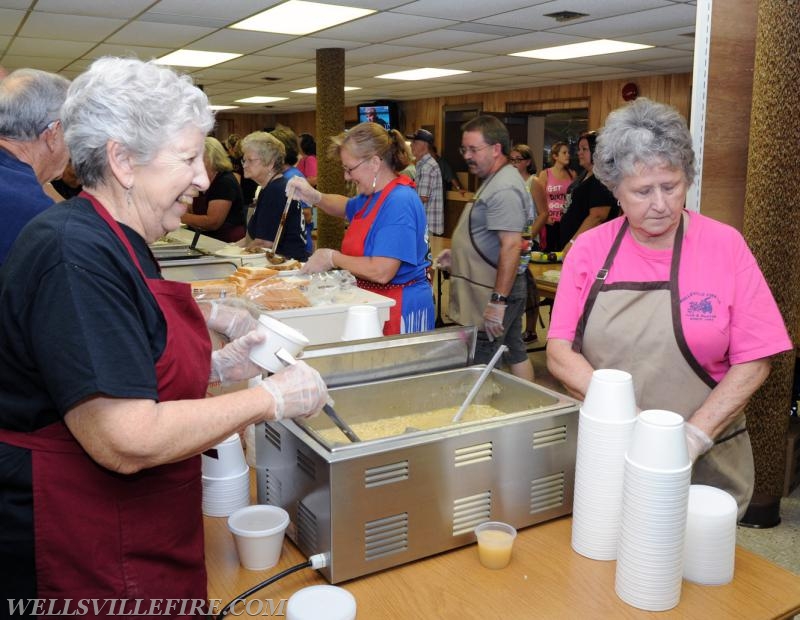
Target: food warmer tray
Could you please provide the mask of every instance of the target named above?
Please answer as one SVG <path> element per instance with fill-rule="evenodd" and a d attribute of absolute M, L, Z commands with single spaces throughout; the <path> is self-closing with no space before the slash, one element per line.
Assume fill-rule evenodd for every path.
<path fill-rule="evenodd" d="M 474 401 L 498 410 L 497 417 L 426 430 L 410 428 L 400 434 L 350 444 L 346 439 L 328 441 L 321 435 L 335 426 L 323 415 L 304 422 L 285 421 L 258 425 L 256 435 L 256 477 L 259 502 L 281 506 L 289 512 L 292 521 L 287 533 L 304 554 L 330 553 L 330 564 L 320 572 L 333 584 L 475 542 L 474 527 L 485 521 L 500 520 L 521 528 L 571 513 L 572 507 L 579 403 L 571 398 L 494 369 Z M 378 340 L 307 350 L 303 357 L 328 380 L 337 412 L 351 426 L 372 421 L 382 425 L 394 416 L 460 406 L 485 365 L 471 365 L 474 348 L 474 328 L 450 328 L 421 334 L 383 339 L 388 346 L 380 348 Z"/>

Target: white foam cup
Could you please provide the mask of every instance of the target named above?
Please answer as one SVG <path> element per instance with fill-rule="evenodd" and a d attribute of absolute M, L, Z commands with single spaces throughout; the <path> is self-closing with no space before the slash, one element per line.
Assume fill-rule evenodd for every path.
<path fill-rule="evenodd" d="M 240 561 L 243 567 L 250 570 L 261 570 L 269 568 L 278 563 L 281 553 L 284 535 L 290 521 L 288 513 L 283 509 L 276 506 L 259 504 L 242 508 L 231 514 L 228 520 L 228 526 L 233 535 Z"/>
<path fill-rule="evenodd" d="M 737 507 L 735 499 L 726 491 L 706 485 L 691 485 L 689 491 L 689 495 L 685 547 L 684 578 L 693 582 L 708 585 L 723 585 L 733 580 L 735 558 Z"/>
<path fill-rule="evenodd" d="M 593 372 L 582 408 L 585 413 L 595 418 L 610 421 L 625 421 L 636 417 L 636 403 L 632 375 L 625 371 L 613 369 L 598 369 Z"/>
<path fill-rule="evenodd" d="M 354 305 L 348 308 L 345 320 L 345 324 L 342 336 L 342 340 L 355 340 L 379 337 L 383 336 L 383 327 L 376 307 L 369 305 Z"/>
<path fill-rule="evenodd" d="M 330 585 L 316 585 L 303 588 L 292 595 L 286 604 L 286 620 L 355 620 L 357 611 L 356 601 L 353 595 L 343 588 Z"/>
<path fill-rule="evenodd" d="M 292 356 L 297 357 L 310 342 L 301 332 L 263 313 L 259 318 L 259 329 L 266 337 L 264 342 L 252 348 L 249 355 L 251 361 L 261 367 L 273 373 L 277 372 L 284 368 L 284 364 L 274 354 L 282 348 L 289 352 Z"/>
<path fill-rule="evenodd" d="M 684 419 L 678 414 L 670 411 L 653 409 L 641 412 L 637 418 L 627 456 L 630 461 L 639 466 L 659 470 L 678 470 L 684 468 L 690 464 L 684 428 Z"/>
<path fill-rule="evenodd" d="M 511 559 L 514 540 L 517 534 L 516 529 L 511 525 L 500 522 L 485 522 L 474 528 L 478 544 L 478 551 L 480 563 L 485 567 L 491 569 L 501 569 L 506 567 Z"/>
<path fill-rule="evenodd" d="M 202 473 L 204 477 L 217 479 L 238 477 L 248 468 L 240 439 L 238 434 L 233 434 L 225 440 L 202 454 Z"/>

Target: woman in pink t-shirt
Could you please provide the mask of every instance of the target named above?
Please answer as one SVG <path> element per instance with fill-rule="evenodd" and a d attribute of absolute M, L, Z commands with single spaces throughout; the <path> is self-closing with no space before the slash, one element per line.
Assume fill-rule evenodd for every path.
<path fill-rule="evenodd" d="M 752 494 L 755 479 L 752 452 L 743 414 L 745 404 L 770 373 L 770 356 L 792 348 L 782 317 L 755 260 L 738 230 L 684 209 L 686 195 L 695 175 L 692 139 L 684 120 L 673 108 L 641 98 L 611 113 L 598 139 L 593 172 L 619 200 L 624 216 L 582 233 L 566 258 L 554 305 L 547 349 L 549 370 L 577 397 L 584 398 L 594 369 L 613 368 L 631 373 L 639 409 L 665 409 L 682 414 L 690 456 L 693 462 L 692 483 L 720 487 L 735 497 L 742 517 Z"/>

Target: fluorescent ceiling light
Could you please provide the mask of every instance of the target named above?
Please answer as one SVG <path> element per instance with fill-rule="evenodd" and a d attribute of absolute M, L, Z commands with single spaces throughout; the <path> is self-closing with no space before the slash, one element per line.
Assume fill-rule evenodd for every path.
<path fill-rule="evenodd" d="M 154 62 L 164 65 L 190 67 L 208 67 L 240 57 L 243 54 L 231 53 L 213 52 L 193 50 L 181 49 L 159 58 Z"/>
<path fill-rule="evenodd" d="M 391 73 L 375 76 L 377 78 L 403 80 L 422 80 L 468 73 L 471 71 L 457 70 L 453 70 L 430 68 L 417 69 Z"/>
<path fill-rule="evenodd" d="M 209 108 L 214 111 L 220 111 L 239 108 L 241 106 L 227 105 L 210 105 Z"/>
<path fill-rule="evenodd" d="M 285 100 L 288 98 L 284 97 L 258 96 L 252 96 L 244 99 L 234 100 L 238 103 L 255 103 L 253 104 L 270 103 Z"/>
<path fill-rule="evenodd" d="M 230 26 L 229 28 L 294 35 L 304 35 L 335 26 L 376 12 L 375 10 L 308 2 L 304 0 L 290 0 Z"/>
<path fill-rule="evenodd" d="M 512 56 L 516 56 L 548 60 L 560 60 L 608 54 L 650 48 L 654 46 L 603 39 L 581 43 L 539 49 L 508 54 Z"/>
<path fill-rule="evenodd" d="M 309 88 L 295 90 L 290 91 L 294 93 L 305 94 L 317 94 L 317 87 L 311 87 Z M 360 87 L 344 86 L 343 91 L 348 91 L 358 90 L 362 88 Z"/>

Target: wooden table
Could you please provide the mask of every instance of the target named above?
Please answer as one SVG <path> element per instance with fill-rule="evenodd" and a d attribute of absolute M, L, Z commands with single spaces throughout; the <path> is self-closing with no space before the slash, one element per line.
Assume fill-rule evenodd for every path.
<path fill-rule="evenodd" d="M 622 602 L 614 593 L 615 563 L 590 560 L 571 550 L 571 518 L 563 518 L 520 530 L 516 541 L 512 561 L 507 568 L 495 571 L 483 568 L 478 561 L 475 544 L 339 584 L 353 594 L 357 600 L 359 620 L 388 620 L 414 618 L 445 620 L 590 619 L 607 618 L 616 620 L 628 618 L 756 620 L 770 618 L 789 618 L 800 612 L 800 576 L 795 575 L 744 549 L 737 547 L 734 581 L 725 586 L 701 586 L 684 581 L 679 606 L 669 611 L 656 613 L 639 610 Z M 285 538 L 280 565 L 265 571 L 249 571 L 241 568 L 225 518 L 205 517 L 206 556 L 210 599 L 222 599 L 222 605 L 266 578 L 305 560 L 290 540 Z M 251 610 L 263 616 L 268 608 L 265 599 L 272 599 L 273 609 L 302 587 L 327 583 L 320 573 L 304 568 L 253 595 Z"/>
<path fill-rule="evenodd" d="M 541 263 L 531 262 L 529 265 L 529 271 L 534 277 L 540 297 L 554 299 L 557 287 L 557 281 L 547 280 L 542 277 L 545 272 L 550 271 L 556 271 L 560 272 L 562 267 L 562 263 Z"/>

